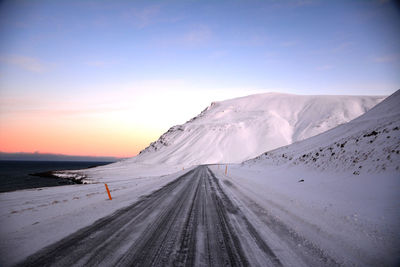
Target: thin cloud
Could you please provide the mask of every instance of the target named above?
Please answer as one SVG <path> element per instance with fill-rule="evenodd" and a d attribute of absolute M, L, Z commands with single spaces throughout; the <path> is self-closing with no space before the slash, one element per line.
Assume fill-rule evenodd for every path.
<path fill-rule="evenodd" d="M 202 44 L 207 42 L 211 39 L 212 35 L 212 32 L 208 27 L 204 26 L 200 26 L 186 33 L 183 37 L 183 42 L 187 44 L 198 45 L 198 44 Z"/>
<path fill-rule="evenodd" d="M 46 69 L 45 64 L 40 60 L 36 58 L 17 55 L 10 55 L 8 56 L 4 56 L 0 57 L 0 62 L 2 62 L 8 64 L 13 65 L 28 71 L 38 73 L 44 72 Z"/>
<path fill-rule="evenodd" d="M 374 58 L 373 57 L 373 61 L 378 63 L 382 63 L 393 62 L 398 61 L 400 57 L 399 54 L 392 54 L 390 55 L 379 56 Z"/>
<path fill-rule="evenodd" d="M 269 40 L 270 39 L 266 36 L 262 34 L 254 34 L 246 38 L 240 38 L 234 41 L 230 42 L 230 45 L 245 47 L 249 47 L 262 46 L 267 44 Z"/>
<path fill-rule="evenodd" d="M 62 108 L 54 107 L 49 105 L 42 107 L 35 106 L 27 107 L 16 107 L 18 108 L 12 107 L 1 111 L 3 114 L 7 113 L 11 113 L 13 114 L 18 113 L 34 115 L 59 116 L 74 116 L 81 115 L 79 116 L 88 115 L 103 114 L 108 113 L 119 112 L 127 110 L 128 107 L 116 107 L 110 106 L 94 105 L 90 107 L 82 108 L 64 107 L 66 108 L 60 107 Z"/>
<path fill-rule="evenodd" d="M 355 44 L 354 42 L 342 42 L 338 44 L 329 48 L 321 48 L 312 50 L 308 52 L 309 54 L 316 55 L 320 55 L 335 54 L 347 51 L 351 49 Z"/>
<path fill-rule="evenodd" d="M 125 13 L 124 15 L 125 19 L 126 19 L 136 27 L 140 29 L 144 28 L 154 23 L 160 12 L 161 7 L 158 5 L 153 5 L 155 6 L 150 6 L 140 9 L 133 9 L 130 11 Z"/>
<path fill-rule="evenodd" d="M 65 99 L 61 100 L 51 96 L 45 97 L 42 95 L 35 95 L 13 96 L 7 97 L 7 96 L 0 98 L 0 112 L 2 115 L 7 114 L 23 114 L 47 116 L 65 116 L 88 115 L 102 114 L 106 113 L 119 112 L 129 108 L 129 102 L 122 103 L 121 98 L 114 100 L 112 95 L 108 94 L 99 99 L 87 99 L 87 97 L 83 97 L 83 99 L 77 100 Z"/>
<path fill-rule="evenodd" d="M 217 59 L 225 57 L 228 53 L 228 51 L 226 50 L 216 50 L 218 51 L 213 51 L 210 55 L 209 57 L 213 59 Z"/>
<path fill-rule="evenodd" d="M 352 42 L 344 42 L 342 43 L 341 43 L 332 49 L 333 52 L 339 52 L 347 49 L 353 46 L 355 44 Z"/>
<path fill-rule="evenodd" d="M 293 1 L 292 6 L 298 7 L 302 6 L 306 6 L 311 5 L 316 3 L 318 1 L 312 0 L 296 0 L 298 1 Z"/>
<path fill-rule="evenodd" d="M 319 1 L 315 0 L 293 0 L 291 1 L 274 1 L 273 4 L 274 2 L 273 6 L 279 8 L 296 8 L 303 7 L 316 4 Z"/>
<path fill-rule="evenodd" d="M 334 66 L 330 65 L 326 64 L 328 65 L 324 65 L 317 67 L 318 72 L 319 71 L 323 71 L 332 69 L 333 67 Z"/>
<path fill-rule="evenodd" d="M 292 47 L 296 45 L 297 45 L 297 41 L 285 41 L 287 42 L 283 42 L 282 41 L 281 46 L 286 47 Z"/>
<path fill-rule="evenodd" d="M 99 67 L 103 67 L 107 65 L 108 64 L 104 61 L 88 61 L 90 62 L 85 62 L 86 65 L 90 66 Z"/>
<path fill-rule="evenodd" d="M 82 64 L 84 64 L 88 66 L 100 68 L 108 67 L 114 65 L 118 63 L 118 62 L 114 60 L 112 61 L 96 60 L 92 60 L 94 61 L 87 61 Z"/>

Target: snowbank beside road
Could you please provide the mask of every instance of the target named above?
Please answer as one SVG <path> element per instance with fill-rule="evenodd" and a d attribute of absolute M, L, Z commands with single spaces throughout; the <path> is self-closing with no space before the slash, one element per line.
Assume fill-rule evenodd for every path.
<path fill-rule="evenodd" d="M 267 152 L 254 159 L 249 160 L 239 165 L 231 165 L 228 172 L 229 179 L 225 179 L 233 192 L 246 201 L 260 219 L 276 220 L 289 225 L 291 229 L 327 252 L 344 265 L 373 266 L 397 265 L 400 261 L 400 214 L 398 210 L 400 203 L 400 104 L 400 91 L 397 91 L 365 114 L 347 123 L 305 140 Z"/>
<path fill-rule="evenodd" d="M 90 225 L 95 221 L 135 202 L 142 196 L 150 193 L 158 189 L 182 175 L 185 171 L 180 171 L 170 175 L 149 176 L 159 172 L 168 173 L 172 170 L 157 168 L 150 169 L 146 168 L 140 173 L 131 173 L 127 175 L 123 173 L 119 173 L 115 170 L 107 175 L 99 177 L 94 184 L 72 185 L 32 189 L 9 192 L 0 194 L 0 237 L 0 266 L 9 266 L 14 264 L 42 248 L 53 243 L 86 226 Z M 103 182 L 107 182 L 114 200 L 109 201 Z"/>
<path fill-rule="evenodd" d="M 356 175 L 363 173 L 376 173 L 390 171 L 395 171 L 400 174 L 400 89 L 372 109 L 361 116 L 347 123 L 334 128 L 318 135 L 296 143 L 267 152 L 254 159 L 249 160 L 244 164 L 251 165 L 277 165 L 286 164 L 307 166 L 311 169 L 325 170 L 338 172 L 349 171 Z"/>
<path fill-rule="evenodd" d="M 303 166 L 293 166 L 285 164 L 280 166 L 242 165 L 228 165 L 228 175 L 224 176 L 224 168 L 219 169 L 214 165 L 212 169 L 222 181 L 225 190 L 229 192 L 239 201 L 243 203 L 242 207 L 247 207 L 255 220 L 260 222 L 260 228 L 265 224 L 273 230 L 277 237 L 281 236 L 281 240 L 276 241 L 276 247 L 287 239 L 315 253 L 325 253 L 338 263 L 348 266 L 393 266 L 400 262 L 400 215 L 398 211 L 400 204 L 400 180 L 397 172 L 387 172 L 378 174 L 361 174 L 356 176 L 351 173 L 342 173 L 313 171 Z"/>

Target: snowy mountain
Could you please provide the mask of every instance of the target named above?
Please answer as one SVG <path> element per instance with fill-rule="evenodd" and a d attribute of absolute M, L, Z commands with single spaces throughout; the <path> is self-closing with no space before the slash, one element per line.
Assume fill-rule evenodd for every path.
<path fill-rule="evenodd" d="M 292 165 L 304 165 L 315 169 L 337 171 L 351 171 L 353 174 L 358 175 L 363 172 L 368 173 L 373 173 L 385 171 L 400 171 L 400 89 L 363 115 L 345 124 L 341 125 L 321 134 L 299 142 L 267 152 L 252 160 L 247 161 L 245 164 L 250 165 L 280 165 L 288 163 Z"/>
<path fill-rule="evenodd" d="M 133 163 L 180 165 L 190 165 L 210 163 L 219 163 L 223 162 L 236 163 L 255 157 L 261 153 L 319 134 L 336 126 L 347 122 L 361 115 L 381 101 L 385 97 L 375 96 L 308 96 L 274 93 L 254 95 L 213 103 L 196 117 L 182 125 L 175 126 L 170 129 L 137 156 L 128 161 Z"/>
<path fill-rule="evenodd" d="M 206 197 L 192 197 L 193 188 L 210 191 L 224 197 L 220 203 L 240 214 L 250 223 L 241 229 L 256 229 L 260 234 L 249 240 L 261 241 L 283 262 L 283 266 L 319 266 L 323 265 L 354 266 L 397 266 L 400 261 L 399 223 L 399 167 L 400 90 L 383 101 L 383 97 L 353 96 L 304 96 L 280 94 L 262 94 L 214 103 L 198 116 L 183 125 L 173 127 L 136 157 L 96 168 L 61 172 L 64 177 L 81 177 L 86 185 L 74 185 L 33 189 L 0 194 L 0 236 L 1 265 L 12 266 L 38 251 L 64 239 L 82 229 L 81 233 L 97 221 L 104 225 L 116 225 L 103 217 L 123 211 L 134 211 L 146 201 L 157 201 L 150 195 L 164 192 L 166 197 L 138 215 L 145 220 L 137 225 L 132 214 L 121 216 L 129 222 L 120 229 L 132 229 L 127 236 L 113 233 L 93 251 L 92 256 L 103 250 L 104 246 L 118 244 L 121 251 L 132 246 L 122 246 L 114 238 L 130 239 L 140 237 L 143 232 L 136 227 L 148 226 L 157 230 L 153 223 L 165 222 L 158 217 L 146 215 L 153 209 L 161 212 L 169 225 L 169 218 L 178 218 L 183 224 L 191 214 L 172 216 L 172 212 L 193 211 L 190 207 L 210 207 L 208 203 L 204 205 L 190 204 L 196 199 L 211 200 Z M 190 164 L 213 162 L 237 162 L 267 151 L 267 153 L 243 163 L 201 167 L 197 169 L 210 169 L 211 178 L 201 186 L 186 185 L 179 182 L 206 178 L 198 171 L 198 177 L 191 176 L 197 167 Z M 89 245 L 94 243 L 91 238 L 102 238 L 106 232 L 100 231 L 90 237 Z M 108 183 L 113 201 L 109 200 L 103 183 Z M 244 243 L 251 253 L 257 247 Z M 228 220 L 238 224 L 228 211 Z M 211 187 L 205 185 L 219 181 Z M 202 214 L 194 210 L 193 214 Z"/>

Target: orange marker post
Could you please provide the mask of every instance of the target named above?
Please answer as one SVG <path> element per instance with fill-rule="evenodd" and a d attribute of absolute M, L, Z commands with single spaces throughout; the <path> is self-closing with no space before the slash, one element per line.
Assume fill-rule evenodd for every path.
<path fill-rule="evenodd" d="M 106 183 L 105 186 L 110 200 L 112 200 L 112 198 L 108 187 Z"/>
<path fill-rule="evenodd" d="M 227 175 L 227 164 L 225 170 L 225 175 Z"/>

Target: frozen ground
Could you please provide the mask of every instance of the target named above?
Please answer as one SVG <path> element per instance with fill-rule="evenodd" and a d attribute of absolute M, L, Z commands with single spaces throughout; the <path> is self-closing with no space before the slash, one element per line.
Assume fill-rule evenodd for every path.
<path fill-rule="evenodd" d="M 162 176 L 137 175 L 115 176 L 115 182 L 111 178 L 107 181 L 113 200 L 109 200 L 103 183 L 99 183 L 80 185 L 72 185 L 57 187 L 51 187 L 16 191 L 0 194 L 0 266 L 7 266 L 12 265 L 40 249 L 55 242 L 64 237 L 73 233 L 81 228 L 92 224 L 97 220 L 137 201 L 143 195 L 149 194 L 177 178 L 183 171 L 170 175 Z M 154 170 L 148 170 L 150 175 L 154 174 Z M 146 171 L 142 170 L 142 174 Z"/>
<path fill-rule="evenodd" d="M 332 191 L 343 188 L 343 181 L 340 186 L 332 186 L 332 175 L 321 181 L 320 175 L 302 171 L 297 166 L 297 173 L 277 168 L 261 169 L 247 169 L 237 165 L 229 165 L 229 174 L 225 175 L 223 166 L 210 166 L 201 166 L 189 171 L 160 189 L 152 193 L 83 229 L 78 231 L 34 254 L 21 263 L 25 266 L 96 266 L 100 265 L 105 266 L 222 266 L 335 266 L 339 265 L 380 266 L 395 264 L 398 253 L 396 237 L 397 233 L 381 227 L 381 220 L 394 221 L 395 217 L 387 217 L 387 211 L 374 212 L 375 219 L 367 211 L 381 209 L 375 204 L 392 200 L 394 190 L 383 188 L 384 195 L 380 189 L 372 200 L 366 204 L 373 206 L 367 209 L 357 201 L 353 204 L 343 201 L 357 200 L 362 190 L 351 190 L 332 195 Z M 307 174 L 307 182 L 298 183 L 297 177 L 300 173 Z M 354 187 L 354 181 L 349 181 L 346 186 Z M 398 203 L 394 202 L 390 206 L 395 209 Z M 368 184 L 372 180 L 364 177 Z M 357 197 L 348 197 L 349 193 Z"/>
<path fill-rule="evenodd" d="M 229 149 L 229 142 L 214 155 L 196 133 L 205 125 L 200 123 L 191 130 L 191 126 L 182 130 L 173 129 L 138 157 L 106 166 L 71 173 L 75 175 L 85 175 L 84 181 L 90 184 L 19 191 L 0 194 L 0 220 L 1 230 L 0 249 L 1 265 L 8 266 L 26 259 L 25 264 L 41 264 L 59 259 L 62 266 L 108 263 L 101 251 L 105 248 L 112 251 L 111 264 L 138 263 L 146 265 L 152 260 L 159 265 L 192 263 L 218 266 L 222 263 L 262 266 L 330 266 L 334 265 L 357 266 L 394 266 L 399 263 L 399 203 L 400 176 L 398 151 L 399 145 L 400 92 L 397 92 L 359 118 L 325 132 L 315 136 L 266 153 L 240 164 L 230 164 L 225 176 L 225 165 L 209 165 L 210 172 L 206 167 L 190 167 L 191 163 L 206 161 L 206 154 L 214 161 L 228 158 L 217 153 L 244 153 L 248 157 L 247 143 L 235 143 L 234 149 Z M 229 116 L 220 120 L 229 120 L 234 124 L 244 118 L 252 120 L 247 111 L 233 105 L 239 100 L 222 101 L 224 114 L 230 104 Z M 216 131 L 207 127 L 203 135 L 211 140 L 210 147 L 224 136 L 233 134 L 238 142 L 248 137 L 237 138 L 236 132 L 224 126 Z M 210 114 L 206 111 L 184 127 L 206 118 L 209 126 L 220 112 L 216 109 Z M 304 112 L 302 121 L 313 122 L 316 102 L 311 105 L 313 112 Z M 204 237 L 207 228 L 215 236 L 220 235 L 220 247 L 215 245 L 216 240 Z M 104 186 L 105 181 L 109 186 L 114 200 L 108 201 Z M 83 259 L 70 256 L 75 253 L 86 255 Z M 132 220 L 125 221 L 125 214 L 133 215 Z M 213 252 L 205 254 L 205 243 Z M 104 222 L 121 226 L 108 228 Z M 239 124 L 246 129 L 256 124 Z M 179 132 L 184 132 L 185 139 L 178 139 Z M 151 208 L 147 209 L 137 208 L 140 203 Z M 156 161 L 143 164 L 146 158 Z M 131 247 L 144 248 L 141 253 Z M 160 241 L 159 236 L 164 236 L 167 242 Z M 135 235 L 127 235 L 134 228 Z M 269 94 L 258 96 L 268 99 Z M 253 96 L 251 100 L 256 102 L 257 96 Z M 149 216 L 142 217 L 143 212 Z"/>
<path fill-rule="evenodd" d="M 321 247 L 322 243 L 328 252 L 331 248 L 331 255 L 346 265 L 356 264 L 361 266 L 370 265 L 376 266 L 393 265 L 400 263 L 400 214 L 398 210 L 400 202 L 400 91 L 397 91 L 372 109 L 356 119 L 313 137 L 264 153 L 255 159 L 249 160 L 232 168 L 231 173 L 235 177 L 237 191 L 249 190 L 248 193 L 257 205 L 264 208 L 275 209 L 278 218 L 298 229 L 298 233 L 303 233 Z"/>
<path fill-rule="evenodd" d="M 96 266 L 100 264 L 106 266 L 243 266 L 249 265 L 268 266 L 294 265 L 299 266 L 305 266 L 310 264 L 333 263 L 327 256 L 309 251 L 297 246 L 292 246 L 289 250 L 276 247 L 276 243 L 271 240 L 267 240 L 266 231 L 262 229 L 256 229 L 256 226 L 222 188 L 219 181 L 207 166 L 199 166 L 176 180 L 138 202 L 119 211 L 72 235 L 28 258 L 23 264 L 27 266 L 49 266 L 56 265 L 69 266 L 73 265 L 86 266 Z"/>
<path fill-rule="evenodd" d="M 333 172 L 312 171 L 302 166 L 251 166 L 237 164 L 228 166 L 228 174 L 224 175 L 225 165 L 213 165 L 209 167 L 216 177 L 204 167 L 186 170 L 171 176 L 136 179 L 109 184 L 114 199 L 109 202 L 102 184 L 67 186 L 58 192 L 51 188 L 38 191 L 27 190 L 3 194 L 7 209 L 2 209 L 1 224 L 8 226 L 2 232 L 2 265 L 7 266 L 25 259 L 23 265 L 58 266 L 130 265 L 137 264 L 142 266 L 183 264 L 218 266 L 222 264 L 262 266 L 395 266 L 399 259 L 399 188 L 398 173 L 394 172 L 379 176 L 368 174 L 355 175 L 351 173 L 338 175 Z M 22 204 L 28 198 L 33 201 Z"/>
<path fill-rule="evenodd" d="M 312 171 L 304 166 L 251 166 L 238 164 L 228 166 L 228 178 L 224 174 L 224 168 L 211 167 L 225 186 L 228 192 L 243 203 L 243 207 L 249 211 L 263 229 L 266 225 L 271 228 L 270 238 L 274 237 L 276 247 L 286 244 L 285 236 L 293 236 L 293 244 L 302 247 L 306 250 L 319 251 L 341 265 L 348 266 L 396 266 L 400 261 L 400 214 L 398 210 L 400 203 L 399 191 L 400 187 L 399 172 L 389 172 L 377 174 L 360 174 Z"/>

